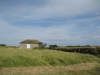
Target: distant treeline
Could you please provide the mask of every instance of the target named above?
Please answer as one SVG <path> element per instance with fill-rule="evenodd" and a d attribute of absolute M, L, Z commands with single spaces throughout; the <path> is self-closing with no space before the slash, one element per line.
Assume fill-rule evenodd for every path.
<path fill-rule="evenodd" d="M 49 48 L 54 47 L 92 47 L 89 45 L 82 46 L 80 45 L 73 46 L 69 45 L 67 46 L 63 46 L 53 45 L 49 45 Z"/>
<path fill-rule="evenodd" d="M 73 45 L 63 46 L 53 45 L 49 45 L 49 47 L 91 47 L 90 45 L 80 46 L 82 45 L 71 46 Z"/>
<path fill-rule="evenodd" d="M 79 45 L 73 46 L 70 45 L 65 47 L 92 47 L 89 45 L 83 46 Z"/>
<path fill-rule="evenodd" d="M 4 44 L 0 44 L 0 46 L 7 46 Z"/>
<path fill-rule="evenodd" d="M 78 47 L 75 48 L 74 46 L 74 49 L 72 45 L 72 48 L 63 47 L 59 47 L 56 45 L 49 45 L 49 49 L 61 51 L 72 52 L 84 53 L 97 55 L 100 54 L 100 47 L 99 46 L 95 46 L 93 49 L 90 45 L 90 47 L 84 46 L 86 47 L 80 47 L 76 48 Z"/>

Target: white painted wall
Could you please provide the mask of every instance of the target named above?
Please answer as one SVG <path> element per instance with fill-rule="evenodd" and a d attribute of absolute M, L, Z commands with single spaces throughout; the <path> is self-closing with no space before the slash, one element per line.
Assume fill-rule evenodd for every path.
<path fill-rule="evenodd" d="M 27 49 L 30 49 L 30 44 L 27 44 Z"/>

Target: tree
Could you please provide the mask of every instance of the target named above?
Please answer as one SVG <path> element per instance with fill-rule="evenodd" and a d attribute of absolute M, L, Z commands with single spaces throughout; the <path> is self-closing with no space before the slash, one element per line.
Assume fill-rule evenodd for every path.
<path fill-rule="evenodd" d="M 43 48 L 46 47 L 47 43 L 42 43 L 42 46 Z"/>
<path fill-rule="evenodd" d="M 39 47 L 43 48 L 46 47 L 47 43 L 41 43 L 43 42 L 39 43 Z"/>
<path fill-rule="evenodd" d="M 85 45 L 88 47 L 89 47 L 89 45 Z"/>
<path fill-rule="evenodd" d="M 56 47 L 59 47 L 56 45 L 49 45 L 49 49 Z"/>
<path fill-rule="evenodd" d="M 53 47 L 57 47 L 57 45 L 53 45 Z"/>
<path fill-rule="evenodd" d="M 0 46 L 7 46 L 4 44 L 0 44 Z"/>
<path fill-rule="evenodd" d="M 51 49 L 53 46 L 54 45 L 49 45 L 49 49 Z"/>
<path fill-rule="evenodd" d="M 39 47 L 42 47 L 42 42 L 40 42 L 39 45 Z"/>

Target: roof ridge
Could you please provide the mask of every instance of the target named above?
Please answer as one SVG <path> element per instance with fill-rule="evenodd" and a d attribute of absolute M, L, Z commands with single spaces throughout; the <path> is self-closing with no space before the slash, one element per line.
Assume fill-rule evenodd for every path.
<path fill-rule="evenodd" d="M 28 40 L 37 40 L 35 39 L 25 39 Z"/>
<path fill-rule="evenodd" d="M 19 43 L 30 43 L 28 42 L 33 43 L 39 43 L 41 42 L 35 39 L 27 39 Z"/>

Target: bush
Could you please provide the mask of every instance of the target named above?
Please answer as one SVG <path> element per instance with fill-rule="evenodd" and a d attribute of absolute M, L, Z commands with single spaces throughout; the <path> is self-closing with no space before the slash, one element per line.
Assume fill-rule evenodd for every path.
<path fill-rule="evenodd" d="M 59 47 L 56 45 L 49 45 L 49 49 L 51 49 L 55 47 Z"/>
<path fill-rule="evenodd" d="M 94 55 L 98 55 L 99 53 L 96 49 L 94 52 Z"/>
<path fill-rule="evenodd" d="M 39 48 L 37 47 L 33 48 L 35 49 Z"/>
<path fill-rule="evenodd" d="M 0 44 L 0 46 L 7 46 L 4 44 Z"/>
<path fill-rule="evenodd" d="M 100 54 L 100 47 L 93 48 L 89 47 L 91 48 L 67 48 L 57 47 L 57 45 L 49 45 L 49 49 L 57 50 L 60 51 L 73 52 L 85 53 L 97 55 L 98 54 Z"/>

